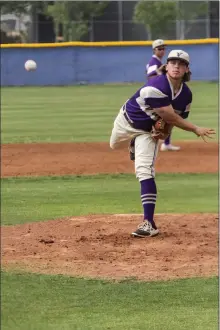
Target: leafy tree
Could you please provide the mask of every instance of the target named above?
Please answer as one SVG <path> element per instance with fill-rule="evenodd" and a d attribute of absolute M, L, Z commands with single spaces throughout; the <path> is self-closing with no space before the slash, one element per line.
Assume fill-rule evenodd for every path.
<path fill-rule="evenodd" d="M 176 11 L 177 19 L 180 20 L 192 20 L 198 18 L 199 16 L 206 15 L 208 11 L 208 2 L 206 1 L 179 1 L 179 5 L 176 7 Z"/>
<path fill-rule="evenodd" d="M 193 25 L 189 22 L 191 24 L 184 24 L 189 21 L 194 20 L 198 18 L 206 18 L 209 13 L 209 5 L 207 1 L 179 1 L 179 3 L 176 9 L 176 18 L 179 23 L 180 27 L 179 36 L 180 39 L 184 39 L 193 27 Z"/>
<path fill-rule="evenodd" d="M 176 16 L 175 10 L 176 6 L 175 2 L 171 1 L 139 1 L 136 5 L 134 11 L 134 21 L 137 23 L 141 23 L 145 25 L 147 29 L 150 39 L 153 39 L 155 35 L 160 35 L 161 39 L 165 35 L 168 27 L 168 22 L 175 19 L 175 14 Z"/>
<path fill-rule="evenodd" d="M 107 5 L 109 3 L 105 1 L 66 1 L 68 2 L 61 1 L 57 1 L 52 5 L 48 5 L 46 10 L 47 14 L 53 17 L 56 29 L 56 35 L 58 35 L 58 28 L 61 23 L 63 27 L 64 41 L 80 40 L 89 30 L 89 22 L 92 17 L 100 16 Z"/>
<path fill-rule="evenodd" d="M 75 40 L 79 40 L 88 32 L 90 19 L 98 16 L 102 14 L 104 9 L 108 5 L 108 1 L 41 1 L 22 1 L 18 2 L 14 1 L 7 1 L 9 2 L 0 1 L 1 11 L 2 14 L 11 13 L 18 15 L 27 13 L 31 13 L 31 9 L 34 8 L 37 13 L 43 13 L 47 15 L 52 17 L 55 23 L 56 35 L 58 35 L 59 26 L 60 24 L 63 26 L 64 34 L 64 41 Z"/>
<path fill-rule="evenodd" d="M 208 12 L 208 3 L 205 1 L 178 1 L 180 2 L 172 1 L 147 1 L 141 0 L 135 6 L 133 18 L 135 23 L 141 23 L 145 25 L 149 34 L 150 39 L 158 38 L 159 35 L 163 39 L 167 34 L 171 21 L 185 21 L 192 20 Z M 184 38 L 184 35 L 181 35 L 180 38 Z M 187 31 L 184 32 L 187 33 Z"/>
<path fill-rule="evenodd" d="M 29 9 L 30 2 L 26 1 L 19 1 L 21 2 L 14 1 L 10 1 L 4 2 L 6 1 L 0 1 L 1 14 L 6 14 L 13 13 L 18 15 L 28 13 Z"/>

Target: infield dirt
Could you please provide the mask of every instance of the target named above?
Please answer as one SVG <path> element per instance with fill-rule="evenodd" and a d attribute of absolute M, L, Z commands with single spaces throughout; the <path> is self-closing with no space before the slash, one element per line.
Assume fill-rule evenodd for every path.
<path fill-rule="evenodd" d="M 11 226 L 2 226 L 1 230 L 2 242 L 2 269 L 24 269 L 28 271 L 55 274 L 67 274 L 73 276 L 111 278 L 118 279 L 130 277 L 145 280 L 153 280 L 200 276 L 218 275 L 218 225 L 217 214 L 202 214 L 159 214 L 155 217 L 162 234 L 156 237 L 148 239 L 133 239 L 130 234 L 142 220 L 142 215 L 91 215 L 80 217 L 72 217 L 42 222 Z M 129 159 L 127 151 L 110 151 L 107 143 L 51 144 L 43 144 L 11 144 L 2 146 L 2 160 L 1 165 L 2 177 L 19 176 L 64 175 L 76 174 L 78 175 L 104 173 L 133 173 L 133 164 Z M 180 172 L 185 173 L 218 173 L 218 145 L 214 143 L 205 144 L 201 143 L 184 142 L 180 144 L 182 148 L 179 152 L 172 152 L 160 153 L 156 165 L 156 171 L 160 173 Z"/>

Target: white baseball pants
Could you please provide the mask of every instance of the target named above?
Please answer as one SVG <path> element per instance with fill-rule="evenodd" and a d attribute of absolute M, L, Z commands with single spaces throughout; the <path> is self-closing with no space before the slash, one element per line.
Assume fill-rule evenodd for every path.
<path fill-rule="evenodd" d="M 114 122 L 114 126 L 112 132 L 110 140 L 110 147 L 113 149 L 117 149 L 127 147 L 129 142 L 135 137 L 135 171 L 137 179 L 141 181 L 155 177 L 154 163 L 157 156 L 158 150 L 158 143 L 152 139 L 151 134 L 145 131 L 133 128 L 128 122 L 124 116 L 122 107 L 119 112 L 119 113 Z"/>

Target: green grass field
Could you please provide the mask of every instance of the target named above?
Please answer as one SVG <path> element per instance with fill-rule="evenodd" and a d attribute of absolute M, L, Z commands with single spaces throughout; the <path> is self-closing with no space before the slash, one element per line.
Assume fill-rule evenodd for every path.
<path fill-rule="evenodd" d="M 206 279 L 202 278 L 160 282 L 150 282 L 122 281 L 118 283 L 106 281 L 34 274 L 15 272 L 2 272 L 2 330 L 147 330 L 218 330 L 218 299 L 217 295 L 218 281 L 216 277 Z M 141 85 L 55 87 L 2 88 L 2 143 L 38 142 L 99 141 L 108 141 L 114 118 L 123 102 Z M 64 216 L 82 215 L 90 213 L 140 213 L 142 209 L 139 197 L 139 184 L 133 175 L 111 175 L 20 178 L 2 178 L 1 213 L 2 224 L 9 225 L 58 218 Z M 218 178 L 217 174 L 157 174 L 158 195 L 157 212 L 183 213 L 200 212 L 217 212 L 218 206 Z M 191 85 L 194 97 L 190 120 L 199 125 L 209 126 L 218 129 L 218 86 L 214 83 L 192 82 Z M 194 135 L 177 129 L 173 138 L 178 140 L 197 139 Z"/>
<path fill-rule="evenodd" d="M 139 184 L 133 175 L 99 175 L 95 176 L 73 177 L 75 176 L 62 177 L 17 178 L 2 179 L 2 214 L 1 216 L 3 224 L 12 224 L 43 220 L 53 219 L 65 216 L 108 213 L 142 213 L 142 208 L 139 193 Z M 160 174 L 157 176 L 158 198 L 156 209 L 156 213 L 176 213 L 207 212 L 217 212 L 217 192 L 218 186 L 217 174 L 195 174 L 187 175 L 187 180 L 185 174 Z"/>
<path fill-rule="evenodd" d="M 128 85 L 84 86 L 60 87 L 50 87 L 8 88 L 3 88 L 1 92 L 2 112 L 2 143 L 33 142 L 41 141 L 46 142 L 84 141 L 88 142 L 97 141 L 108 141 L 110 136 L 114 119 L 123 103 L 142 85 Z M 189 119 L 196 124 L 217 129 L 218 123 L 218 85 L 215 83 L 199 83 L 195 82 L 190 84 L 193 91 L 193 103 L 191 113 Z M 189 140 L 196 139 L 195 134 L 176 129 L 173 134 L 174 139 L 180 139 Z"/>
<path fill-rule="evenodd" d="M 204 279 L 190 279 L 174 281 L 145 283 L 141 282 L 125 281 L 117 283 L 102 281 L 69 278 L 71 277 L 5 273 L 2 277 L 3 292 L 2 309 L 2 329 L 7 330 L 103 330 L 178 330 L 217 330 L 217 306 L 218 302 L 217 287 L 218 278 Z"/>

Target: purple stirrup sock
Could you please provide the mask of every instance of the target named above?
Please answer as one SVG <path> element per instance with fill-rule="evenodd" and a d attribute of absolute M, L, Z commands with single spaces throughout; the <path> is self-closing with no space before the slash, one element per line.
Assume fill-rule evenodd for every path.
<path fill-rule="evenodd" d="M 149 178 L 151 179 L 147 179 L 140 182 L 141 186 L 141 199 L 144 211 L 144 220 L 147 220 L 152 224 L 153 228 L 157 229 L 157 228 L 154 222 L 154 214 L 155 206 L 156 202 L 157 192 L 156 186 L 154 178 Z"/>
<path fill-rule="evenodd" d="M 164 140 L 165 145 L 169 145 L 170 143 L 171 138 L 170 135 Z"/>

